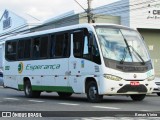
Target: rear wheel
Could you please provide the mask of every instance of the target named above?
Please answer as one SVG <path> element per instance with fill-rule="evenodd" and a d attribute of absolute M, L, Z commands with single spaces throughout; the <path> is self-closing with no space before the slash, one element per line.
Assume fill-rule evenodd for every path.
<path fill-rule="evenodd" d="M 98 88 L 96 82 L 92 81 L 88 83 L 87 88 L 87 97 L 89 102 L 95 103 L 99 102 L 103 99 L 103 95 L 99 95 L 98 92 Z"/>
<path fill-rule="evenodd" d="M 60 92 L 58 92 L 58 95 L 62 98 L 66 98 L 71 96 L 72 94 L 72 93 Z"/>
<path fill-rule="evenodd" d="M 131 95 L 129 96 L 133 99 L 131 100 L 137 101 L 141 101 L 145 98 L 146 94 L 137 94 L 135 95 Z"/>
<path fill-rule="evenodd" d="M 160 93 L 157 93 L 158 96 L 160 96 Z"/>
<path fill-rule="evenodd" d="M 36 97 L 40 97 L 41 92 L 39 91 L 32 91 L 32 87 L 30 81 L 29 80 L 25 82 L 24 85 L 24 92 L 26 97 L 31 98 Z"/>

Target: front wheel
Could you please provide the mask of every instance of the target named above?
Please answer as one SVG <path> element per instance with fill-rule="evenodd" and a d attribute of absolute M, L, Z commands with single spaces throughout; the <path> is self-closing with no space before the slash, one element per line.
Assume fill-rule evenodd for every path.
<path fill-rule="evenodd" d="M 87 85 L 87 97 L 89 101 L 90 102 L 95 103 L 99 102 L 103 99 L 103 95 L 99 95 L 98 92 L 98 88 L 96 82 L 93 81 L 91 82 Z"/>
<path fill-rule="evenodd" d="M 135 95 L 131 95 L 129 96 L 133 99 L 131 100 L 137 101 L 141 101 L 145 98 L 146 94 L 137 94 Z"/>
<path fill-rule="evenodd" d="M 40 97 L 41 92 L 39 91 L 32 91 L 32 87 L 30 81 L 26 81 L 24 84 L 24 92 L 26 97 L 30 98 L 37 97 L 35 98 Z"/>

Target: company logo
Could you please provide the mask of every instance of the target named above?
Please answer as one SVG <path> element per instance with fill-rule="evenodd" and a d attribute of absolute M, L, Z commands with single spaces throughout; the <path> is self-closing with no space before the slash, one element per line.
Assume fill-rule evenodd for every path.
<path fill-rule="evenodd" d="M 18 66 L 18 73 L 20 73 L 21 74 L 23 70 L 23 63 L 21 61 Z"/>
<path fill-rule="evenodd" d="M 137 78 L 137 75 L 135 74 L 132 76 L 135 78 Z"/>

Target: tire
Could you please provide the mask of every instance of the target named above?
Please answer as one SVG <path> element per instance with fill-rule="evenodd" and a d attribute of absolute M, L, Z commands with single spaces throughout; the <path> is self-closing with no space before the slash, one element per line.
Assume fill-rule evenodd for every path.
<path fill-rule="evenodd" d="M 89 102 L 96 103 L 100 102 L 103 98 L 103 95 L 99 95 L 98 92 L 98 90 L 96 82 L 92 81 L 88 83 L 87 88 L 87 92 L 86 90 L 87 94 L 87 98 Z"/>
<path fill-rule="evenodd" d="M 41 92 L 39 91 L 32 91 L 32 87 L 30 81 L 26 81 L 24 84 L 24 92 L 26 97 L 29 98 L 36 98 L 40 97 Z"/>
<path fill-rule="evenodd" d="M 160 93 L 157 93 L 158 96 L 160 96 Z"/>
<path fill-rule="evenodd" d="M 61 92 L 57 92 L 59 96 L 59 97 L 63 98 L 67 98 L 71 96 L 72 94 L 73 93 Z"/>
<path fill-rule="evenodd" d="M 145 98 L 146 94 L 138 94 L 136 95 L 130 95 L 131 99 L 135 101 L 141 101 Z"/>

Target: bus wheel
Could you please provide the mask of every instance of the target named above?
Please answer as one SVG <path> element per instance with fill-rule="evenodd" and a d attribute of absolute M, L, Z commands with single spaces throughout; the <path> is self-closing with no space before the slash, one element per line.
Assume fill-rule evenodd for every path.
<path fill-rule="evenodd" d="M 32 89 L 30 81 L 26 81 L 24 84 L 24 92 L 26 97 L 30 98 L 37 97 L 35 98 L 40 97 L 41 92 L 39 91 L 32 91 Z"/>
<path fill-rule="evenodd" d="M 160 96 L 160 93 L 157 93 L 158 96 Z"/>
<path fill-rule="evenodd" d="M 73 93 L 62 92 L 58 92 L 58 95 L 62 98 L 66 98 L 71 96 L 72 94 Z"/>
<path fill-rule="evenodd" d="M 137 101 L 141 101 L 145 98 L 146 94 L 137 94 L 135 95 L 131 95 L 129 96 L 133 99 L 131 100 Z"/>
<path fill-rule="evenodd" d="M 90 84 L 87 85 L 87 97 L 89 102 L 95 103 L 99 102 L 103 99 L 103 95 L 99 95 L 98 92 L 98 90 L 96 82 L 92 81 L 88 83 Z"/>

